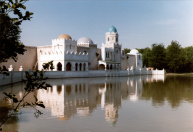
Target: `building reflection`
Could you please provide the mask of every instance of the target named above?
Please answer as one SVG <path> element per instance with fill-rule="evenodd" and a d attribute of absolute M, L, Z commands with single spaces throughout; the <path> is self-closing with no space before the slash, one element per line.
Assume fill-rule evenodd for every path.
<path fill-rule="evenodd" d="M 153 79 L 153 76 L 133 76 L 135 77 L 125 78 L 114 77 L 112 78 L 100 78 L 94 79 L 96 78 L 78 79 L 52 80 L 47 81 L 53 86 L 47 90 L 40 90 L 36 93 L 39 100 L 43 101 L 45 106 L 49 108 L 51 111 L 52 116 L 55 116 L 62 120 L 68 120 L 72 117 L 77 116 L 89 116 L 99 105 L 105 112 L 105 117 L 106 121 L 110 123 L 111 125 L 115 125 L 118 119 L 118 111 L 121 106 L 122 100 L 128 100 L 136 102 L 140 97 L 142 93 L 142 88 L 143 82 L 148 82 L 158 81 L 158 80 L 164 81 L 163 77 L 159 79 L 157 77 Z"/>
<path fill-rule="evenodd" d="M 10 94 L 15 94 L 18 100 L 21 100 L 22 96 L 23 98 L 24 90 L 24 84 L 22 83 L 16 83 L 18 84 L 2 86 L 0 88 L 0 122 L 1 124 L 3 120 L 7 118 L 13 109 L 12 110 L 13 105 L 11 101 L 6 101 L 5 98 L 5 94 L 4 96 L 3 92 L 12 93 Z M 20 114 L 16 114 L 12 116 L 11 117 L 11 118 L 7 120 L 5 124 L 2 127 L 2 131 L 5 132 L 16 132 L 20 131 L 18 130 L 19 128 Z M 30 93 L 25 99 L 26 102 L 33 102 L 35 101 L 34 96 L 37 93 L 33 92 L 35 93 Z M 23 120 L 28 121 L 28 119 L 22 116 Z M 18 104 L 14 104 L 15 106 Z M 22 109 L 22 108 L 23 107 L 19 108 Z"/>

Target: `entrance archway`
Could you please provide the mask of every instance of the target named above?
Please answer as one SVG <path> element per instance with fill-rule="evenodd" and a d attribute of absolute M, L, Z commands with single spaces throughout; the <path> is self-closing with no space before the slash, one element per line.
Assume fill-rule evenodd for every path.
<path fill-rule="evenodd" d="M 62 71 L 62 64 L 59 62 L 57 65 L 57 71 Z"/>
<path fill-rule="evenodd" d="M 71 71 L 71 63 L 69 61 L 66 65 L 66 71 Z"/>
<path fill-rule="evenodd" d="M 99 66 L 99 70 L 105 70 L 105 65 L 104 64 L 100 64 Z"/>

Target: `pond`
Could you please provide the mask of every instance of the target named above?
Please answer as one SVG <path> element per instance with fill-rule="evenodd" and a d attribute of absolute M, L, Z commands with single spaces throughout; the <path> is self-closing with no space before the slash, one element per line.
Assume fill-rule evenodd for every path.
<path fill-rule="evenodd" d="M 53 86 L 47 90 L 40 90 L 33 93 L 28 96 L 25 101 L 29 102 L 34 101 L 34 94 L 39 100 L 44 101 L 45 109 L 36 106 L 43 114 L 38 117 L 35 117 L 35 111 L 32 107 L 20 108 L 20 113 L 8 121 L 3 127 L 3 132 L 51 132 L 129 132 L 193 132 L 193 75 L 166 75 L 168 76 L 160 75 L 155 76 L 143 76 L 121 77 L 93 78 L 54 79 L 50 79 L 46 81 Z M 8 92 L 15 93 L 18 98 L 21 98 L 24 92 L 24 83 L 18 83 L 13 85 L 5 86 L 0 87 L 0 122 L 9 113 L 12 106 L 10 102 L 5 102 L 3 92 Z"/>

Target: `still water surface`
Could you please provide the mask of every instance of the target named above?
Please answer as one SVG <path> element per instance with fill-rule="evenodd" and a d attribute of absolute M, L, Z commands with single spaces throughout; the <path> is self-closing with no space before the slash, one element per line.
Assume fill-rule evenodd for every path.
<path fill-rule="evenodd" d="M 193 132 L 193 76 L 134 76 L 132 77 L 98 78 L 59 79 L 46 80 L 53 86 L 47 90 L 40 90 L 28 96 L 27 101 L 34 101 L 34 94 L 39 100 L 44 101 L 45 109 L 37 107 L 43 114 L 38 117 L 39 118 L 34 117 L 34 109 L 30 108 L 20 108 L 21 113 L 16 117 L 8 121 L 3 127 L 3 131 L 8 132 L 85 132 L 160 132 Z M 24 90 L 23 91 L 24 84 L 19 83 L 9 86 L 0 87 L 0 121 L 9 113 L 11 106 L 10 102 L 4 102 L 2 91 L 11 92 L 16 94 L 18 98 L 22 97 Z"/>

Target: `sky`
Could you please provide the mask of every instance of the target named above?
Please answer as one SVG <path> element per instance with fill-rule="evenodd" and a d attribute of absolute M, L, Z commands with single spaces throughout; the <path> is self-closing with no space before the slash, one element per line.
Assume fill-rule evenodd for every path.
<path fill-rule="evenodd" d="M 119 34 L 119 43 L 122 44 L 122 48 L 143 48 L 150 47 L 154 43 L 158 44 L 163 43 L 166 47 L 171 44 L 171 40 L 178 41 L 182 47 L 193 46 L 193 0 L 30 0 L 25 3 L 27 10 L 34 13 L 33 18 L 29 21 L 24 21 L 21 26 L 22 31 L 21 36 L 21 41 L 28 46 L 35 46 L 52 45 L 52 39 L 57 39 L 62 34 L 69 34 L 73 39 L 77 40 L 82 37 L 88 37 L 92 39 L 94 43 L 97 43 L 99 49 L 104 42 L 105 44 L 105 34 L 111 25 L 115 26 Z"/>

